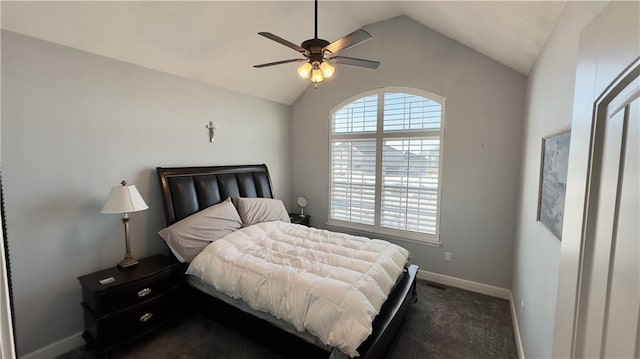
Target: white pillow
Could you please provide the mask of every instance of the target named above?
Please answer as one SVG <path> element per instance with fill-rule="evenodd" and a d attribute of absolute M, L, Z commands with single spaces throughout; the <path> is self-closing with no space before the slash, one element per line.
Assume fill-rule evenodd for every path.
<path fill-rule="evenodd" d="M 163 229 L 158 232 L 160 236 L 167 244 L 179 261 L 184 262 L 189 262 L 205 247 L 212 242 L 242 227 L 242 221 L 236 209 L 228 197 L 226 200 L 203 210 L 181 220 L 168 227 Z"/>
<path fill-rule="evenodd" d="M 291 222 L 287 211 L 282 201 L 278 199 L 264 198 L 232 198 L 244 226 L 248 226 L 253 224 L 272 221 L 278 221 Z"/>

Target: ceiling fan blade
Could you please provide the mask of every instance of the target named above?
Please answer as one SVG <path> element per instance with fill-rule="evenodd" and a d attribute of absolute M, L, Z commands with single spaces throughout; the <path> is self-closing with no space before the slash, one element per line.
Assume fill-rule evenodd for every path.
<path fill-rule="evenodd" d="M 349 57 L 339 56 L 335 56 L 328 59 L 337 64 L 361 67 L 372 69 L 376 69 L 380 64 L 380 62 L 376 61 L 369 60 Z"/>
<path fill-rule="evenodd" d="M 309 61 L 306 59 L 288 59 L 290 60 L 285 60 L 268 63 L 266 63 L 252 66 L 255 68 L 260 68 L 277 65 L 289 63 L 298 62 Z"/>
<path fill-rule="evenodd" d="M 272 34 L 268 32 L 259 32 L 258 34 L 272 40 L 288 47 L 303 54 L 308 54 L 308 51 L 301 47 L 282 38 L 276 35 Z"/>
<path fill-rule="evenodd" d="M 323 52 L 328 51 L 332 54 L 336 54 L 342 51 L 359 44 L 371 38 L 371 35 L 367 32 L 365 30 L 359 29 L 339 39 L 328 45 L 323 48 Z"/>

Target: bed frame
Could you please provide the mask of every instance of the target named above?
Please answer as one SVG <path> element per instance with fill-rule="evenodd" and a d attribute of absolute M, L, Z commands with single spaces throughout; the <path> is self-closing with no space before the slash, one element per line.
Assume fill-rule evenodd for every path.
<path fill-rule="evenodd" d="M 255 197 L 274 198 L 271 182 L 266 164 L 256 165 L 156 168 L 160 183 L 167 225 L 170 225 L 192 214 L 224 200 L 228 197 Z M 405 270 L 403 275 L 374 320 L 373 325 L 373 333 L 357 348 L 361 358 L 372 359 L 380 359 L 388 357 L 395 345 L 400 333 L 403 321 L 416 298 L 415 288 L 418 267 L 410 264 Z M 329 357 L 329 353 L 318 348 L 306 342 L 303 343 L 293 335 L 278 330 L 282 335 L 277 339 L 265 340 L 271 344 L 275 344 L 277 348 L 270 348 L 280 355 L 295 357 Z M 242 322 L 241 329 L 246 336 L 244 329 L 252 328 L 262 336 L 266 333 L 273 334 L 272 330 L 255 329 L 270 325 L 265 321 L 247 314 L 219 300 L 207 295 L 205 300 L 218 307 L 223 306 L 223 313 L 233 313 L 231 322 Z M 264 345 L 264 341 L 249 335 L 253 339 Z M 198 297 L 203 298 L 201 293 Z M 283 337 L 288 339 L 283 341 Z"/>

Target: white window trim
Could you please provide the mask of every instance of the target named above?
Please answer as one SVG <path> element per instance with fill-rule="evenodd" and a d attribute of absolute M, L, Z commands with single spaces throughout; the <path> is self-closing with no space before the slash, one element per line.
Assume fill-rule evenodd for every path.
<path fill-rule="evenodd" d="M 390 239 L 419 244 L 424 244 L 437 247 L 439 247 L 443 244 L 439 240 L 438 236 L 431 235 L 423 233 L 408 231 L 382 227 L 377 227 L 359 223 L 329 219 L 326 225 L 330 229 L 334 228 L 373 238 L 381 236 L 385 239 Z"/>
<path fill-rule="evenodd" d="M 329 110 L 328 119 L 330 124 L 329 143 L 329 151 L 331 151 L 331 143 L 337 139 L 376 138 L 376 161 L 375 216 L 374 221 L 375 225 L 371 225 L 331 219 L 331 180 L 329 181 L 328 200 L 327 226 L 372 237 L 379 236 L 392 239 L 433 246 L 441 246 L 440 235 L 442 179 L 443 149 L 445 130 L 446 98 L 430 92 L 418 89 L 405 87 L 384 87 L 363 92 L 346 99 Z M 358 99 L 376 94 L 378 98 L 378 114 L 384 114 L 384 101 L 380 101 L 386 92 L 398 92 L 411 94 L 423 97 L 441 104 L 441 123 L 439 131 L 414 131 L 410 137 L 418 137 L 433 136 L 439 132 L 439 142 L 438 187 L 437 218 L 435 226 L 435 234 L 431 234 L 388 228 L 380 226 L 380 215 L 381 208 L 382 184 L 380 180 L 382 167 L 378 165 L 382 160 L 382 146 L 384 138 L 397 137 L 407 137 L 406 132 L 400 133 L 389 133 L 385 135 L 382 129 L 383 121 L 377 121 L 377 129 L 375 133 L 371 132 L 351 134 L 333 134 L 332 114 L 348 104 Z M 329 156 L 331 163 L 331 152 Z"/>

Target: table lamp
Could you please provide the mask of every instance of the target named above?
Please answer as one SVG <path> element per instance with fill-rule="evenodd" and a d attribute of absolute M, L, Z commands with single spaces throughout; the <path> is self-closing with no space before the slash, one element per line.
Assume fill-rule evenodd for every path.
<path fill-rule="evenodd" d="M 134 185 L 128 185 L 124 179 L 119 186 L 114 186 L 111 191 L 100 213 L 110 214 L 117 213 L 122 213 L 123 215 L 122 221 L 124 225 L 125 235 L 126 253 L 124 259 L 117 266 L 122 269 L 137 265 L 138 261 L 132 257 L 130 252 L 129 231 L 129 220 L 128 213 L 144 210 L 149 208 Z"/>

